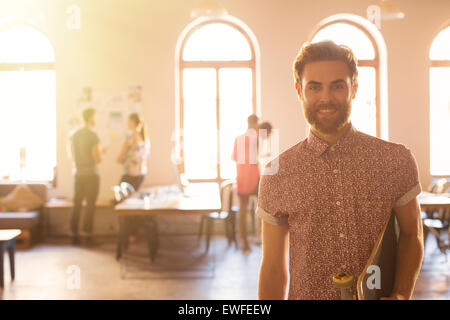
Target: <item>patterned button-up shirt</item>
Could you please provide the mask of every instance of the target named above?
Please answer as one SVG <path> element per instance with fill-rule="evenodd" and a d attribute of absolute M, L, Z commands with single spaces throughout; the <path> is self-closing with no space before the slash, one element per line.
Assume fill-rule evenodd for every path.
<path fill-rule="evenodd" d="M 289 230 L 289 270 L 290 274 L 289 299 L 340 299 L 340 291 L 333 285 L 332 276 L 343 270 L 355 275 L 355 280 L 362 272 L 378 235 L 389 218 L 393 208 L 404 205 L 415 198 L 421 191 L 416 163 L 413 155 L 406 147 L 370 136 L 358 131 L 352 126 L 347 133 L 331 146 L 310 132 L 308 137 L 281 154 L 278 159 L 276 174 L 271 163 L 267 165 L 266 170 L 272 166 L 270 173 L 262 176 L 260 184 L 257 214 L 267 222 L 276 225 L 287 225 Z M 356 280 L 352 291 L 356 295 Z"/>

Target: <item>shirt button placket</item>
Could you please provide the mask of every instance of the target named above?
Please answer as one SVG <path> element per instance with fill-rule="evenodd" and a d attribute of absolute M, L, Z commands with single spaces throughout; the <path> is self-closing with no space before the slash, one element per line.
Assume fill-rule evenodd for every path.
<path fill-rule="evenodd" d="M 340 175 L 339 164 L 338 160 L 333 170 L 332 170 L 334 177 L 337 198 L 335 202 L 337 212 L 342 222 L 338 227 L 338 234 L 339 240 L 341 247 L 341 256 L 340 258 L 342 271 L 347 271 L 348 263 L 348 254 L 349 254 L 346 241 L 346 236 L 344 232 L 346 229 L 347 220 L 347 216 L 345 212 L 345 208 L 343 206 L 343 195 L 344 189 L 343 191 L 342 175 Z M 334 148 L 332 146 L 331 151 L 334 151 Z"/>

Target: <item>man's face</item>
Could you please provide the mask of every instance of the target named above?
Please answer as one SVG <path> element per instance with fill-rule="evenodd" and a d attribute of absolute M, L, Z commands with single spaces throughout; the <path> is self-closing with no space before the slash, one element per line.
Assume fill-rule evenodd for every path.
<path fill-rule="evenodd" d="M 303 75 L 301 82 L 301 88 L 296 82 L 296 89 L 302 104 L 306 119 L 313 129 L 324 134 L 332 134 L 337 132 L 349 122 L 352 105 L 352 99 L 356 96 L 357 84 L 356 79 L 352 85 L 350 70 L 345 62 L 338 60 L 332 60 L 330 61 L 319 61 L 307 63 L 304 68 Z"/>

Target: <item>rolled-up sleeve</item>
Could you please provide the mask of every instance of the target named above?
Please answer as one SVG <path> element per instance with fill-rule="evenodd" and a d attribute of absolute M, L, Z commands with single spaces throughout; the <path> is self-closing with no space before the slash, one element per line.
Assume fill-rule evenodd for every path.
<path fill-rule="evenodd" d="M 282 206 L 282 199 L 280 196 L 280 189 L 282 185 L 280 183 L 278 174 L 272 175 L 267 175 L 263 174 L 261 178 L 258 195 L 258 205 L 256 211 L 257 215 L 262 219 L 267 222 L 274 225 L 288 225 L 288 215 L 285 213 L 283 213 Z M 271 165 L 269 164 L 266 168 Z"/>
<path fill-rule="evenodd" d="M 416 161 L 411 151 L 403 146 L 399 155 L 400 162 L 397 171 L 398 176 L 397 179 L 398 192 L 394 206 L 395 207 L 403 206 L 415 198 L 421 191 L 421 186 L 419 180 L 418 170 Z"/>

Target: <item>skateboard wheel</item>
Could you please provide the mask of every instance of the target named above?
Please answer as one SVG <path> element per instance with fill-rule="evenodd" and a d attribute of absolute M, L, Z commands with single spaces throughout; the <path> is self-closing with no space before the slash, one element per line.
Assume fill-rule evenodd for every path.
<path fill-rule="evenodd" d="M 340 272 L 333 276 L 333 281 L 338 288 L 347 288 L 352 286 L 354 277 L 350 273 L 346 272 Z"/>

